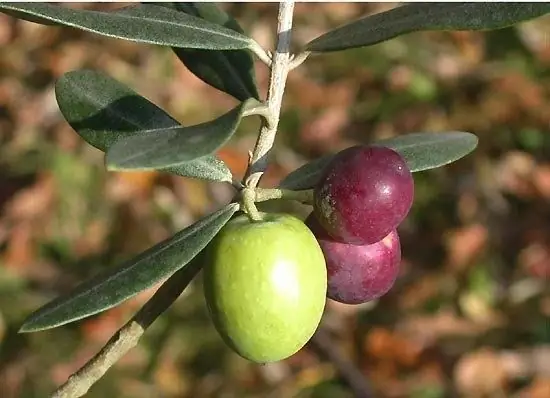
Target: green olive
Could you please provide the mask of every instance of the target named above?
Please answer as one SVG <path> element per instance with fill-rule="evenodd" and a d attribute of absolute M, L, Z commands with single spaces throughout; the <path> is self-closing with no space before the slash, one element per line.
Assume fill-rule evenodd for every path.
<path fill-rule="evenodd" d="M 228 222 L 208 246 L 205 253 L 204 284 L 205 298 L 210 315 L 216 328 L 226 343 L 244 358 L 260 363 L 279 361 L 292 355 L 302 348 L 312 336 L 319 324 L 325 307 L 327 287 L 327 273 L 323 253 L 314 235 L 300 219 L 287 214 L 277 214 L 261 213 L 262 220 L 252 222 L 246 214 L 238 215 Z"/>

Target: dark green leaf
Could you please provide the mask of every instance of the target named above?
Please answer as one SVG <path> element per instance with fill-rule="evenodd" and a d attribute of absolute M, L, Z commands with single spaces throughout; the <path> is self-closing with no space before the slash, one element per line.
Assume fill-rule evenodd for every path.
<path fill-rule="evenodd" d="M 243 101 L 249 98 L 259 98 L 255 75 L 253 58 L 251 53 L 246 50 L 236 50 L 220 51 L 198 50 L 178 48 L 173 48 L 174 52 L 190 71 L 206 83 Z M 172 7 L 177 10 L 226 27 L 240 33 L 245 34 L 235 19 L 226 13 L 214 3 L 190 2 L 181 3 L 161 3 L 157 5 Z"/>
<path fill-rule="evenodd" d="M 107 152 L 106 159 L 108 170 L 145 170 L 163 167 L 174 167 L 215 152 L 229 140 L 236 130 L 245 111 L 251 104 L 258 103 L 254 98 L 240 104 L 230 111 L 216 119 L 208 122 L 188 127 L 182 127 L 158 129 L 135 136 L 122 138 L 115 143 Z"/>
<path fill-rule="evenodd" d="M 435 168 L 451 163 L 465 156 L 476 148 L 479 139 L 473 134 L 465 132 L 446 132 L 444 133 L 414 133 L 372 143 L 372 145 L 389 147 L 400 153 L 405 159 L 412 173 Z M 312 161 L 295 170 L 287 175 L 280 184 L 281 188 L 300 190 L 313 188 L 322 176 L 325 168 L 337 154 L 330 154 Z"/>
<path fill-rule="evenodd" d="M 243 34 L 197 17 L 150 4 L 141 4 L 128 6 L 112 11 L 99 11 L 76 9 L 45 3 L 0 3 L 0 11 L 29 21 L 47 24 L 55 23 L 61 25 L 72 27 L 107 36 L 139 42 L 176 47 L 217 50 L 230 50 L 252 48 L 258 46 L 252 39 Z"/>
<path fill-rule="evenodd" d="M 232 203 L 204 218 L 166 240 L 152 247 L 121 266 L 113 269 L 108 269 L 83 283 L 68 294 L 52 301 L 32 314 L 20 328 L 20 332 L 30 332 L 49 329 L 93 315 L 113 307 L 128 299 L 168 277 L 189 263 L 210 241 L 233 215 L 238 208 L 237 204 Z"/>
<path fill-rule="evenodd" d="M 32 15 L 27 12 L 23 11 L 18 11 L 3 7 L 5 3 L 4 4 L 0 3 L 0 12 L 4 13 L 12 17 L 19 19 L 24 20 L 35 23 L 50 26 L 62 26 L 58 23 L 36 16 Z"/>
<path fill-rule="evenodd" d="M 324 34 L 305 45 L 307 51 L 328 52 L 373 45 L 410 32 L 425 30 L 476 30 L 497 29 L 502 28 L 543 15 L 550 12 L 550 3 L 468 2 L 470 3 L 417 3 L 401 6 L 391 10 L 366 17 L 343 26 Z"/>
<path fill-rule="evenodd" d="M 133 136 L 156 129 L 178 128 L 182 126 L 161 109 L 120 82 L 102 73 L 89 70 L 82 70 L 66 73 L 56 83 L 55 90 L 58 104 L 63 115 L 72 128 L 87 142 L 102 151 L 107 151 L 119 138 Z M 215 181 L 232 181 L 232 174 L 225 164 L 214 156 L 210 155 L 191 162 L 174 167 L 161 170 L 184 176 L 205 179 Z"/>

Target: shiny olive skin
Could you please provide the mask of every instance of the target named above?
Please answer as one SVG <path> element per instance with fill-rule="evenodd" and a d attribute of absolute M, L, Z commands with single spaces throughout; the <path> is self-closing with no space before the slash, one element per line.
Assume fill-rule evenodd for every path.
<path fill-rule="evenodd" d="M 313 213 L 304 221 L 315 235 L 324 254 L 327 267 L 328 280 L 327 297 L 333 300 L 346 304 L 359 304 L 380 298 L 392 288 L 400 272 L 401 254 L 401 249 L 399 236 L 396 230 L 391 231 L 385 238 L 372 244 L 364 245 L 354 245 L 340 242 L 331 237 L 322 227 Z"/>
<path fill-rule="evenodd" d="M 403 221 L 411 209 L 414 196 L 414 180 L 406 161 L 401 154 L 389 148 L 378 146 L 359 145 L 342 150 L 327 166 L 322 177 L 314 189 L 314 211 L 317 219 L 330 236 L 340 242 L 357 245 L 373 244 L 383 239 Z"/>
<path fill-rule="evenodd" d="M 293 355 L 305 345 L 318 327 L 325 306 L 327 289 L 327 273 L 323 253 L 315 237 L 302 221 L 292 215 L 262 213 L 262 221 L 251 222 L 247 215 L 238 215 L 228 222 L 208 246 L 205 253 L 204 290 L 207 307 L 216 328 L 226 343 L 244 358 L 259 363 L 279 361 Z"/>

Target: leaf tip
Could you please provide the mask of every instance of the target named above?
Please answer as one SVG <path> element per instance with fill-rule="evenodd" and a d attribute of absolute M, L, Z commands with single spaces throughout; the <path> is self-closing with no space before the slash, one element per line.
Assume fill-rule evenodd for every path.
<path fill-rule="evenodd" d="M 16 333 L 21 334 L 33 332 L 33 330 L 31 329 L 29 329 L 28 325 L 24 324 L 23 324 Z"/>
<path fill-rule="evenodd" d="M 31 320 L 33 319 L 27 319 L 20 327 L 17 333 L 19 334 L 30 333 L 48 329 L 51 327 L 42 327 L 38 325 L 38 326 Z"/>

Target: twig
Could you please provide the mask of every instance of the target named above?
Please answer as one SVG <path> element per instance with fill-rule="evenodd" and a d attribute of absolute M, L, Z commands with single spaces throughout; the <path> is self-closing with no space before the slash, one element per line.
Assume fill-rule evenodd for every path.
<path fill-rule="evenodd" d="M 371 387 L 362 373 L 350 362 L 345 360 L 334 347 L 334 345 L 326 331 L 321 328 L 319 328 L 310 341 L 309 344 L 318 354 L 318 355 L 327 359 L 332 363 L 342 378 L 353 392 L 356 398 L 375 398 Z"/>
<path fill-rule="evenodd" d="M 268 154 L 273 145 L 278 125 L 283 95 L 289 68 L 291 32 L 294 7 L 294 1 L 282 1 L 279 6 L 277 34 L 277 46 L 272 58 L 270 79 L 267 100 L 267 105 L 270 112 L 270 118 L 269 122 L 264 122 L 261 128 L 245 178 L 245 184 L 251 188 L 255 188 L 268 165 Z"/>
<path fill-rule="evenodd" d="M 104 375 L 108 369 L 137 344 L 140 338 L 148 327 L 173 303 L 201 269 L 200 259 L 197 259 L 178 271 L 165 282 L 131 320 L 122 327 L 107 343 L 101 350 L 54 392 L 51 398 L 76 398 L 81 397 L 88 392 L 92 385 Z"/>

